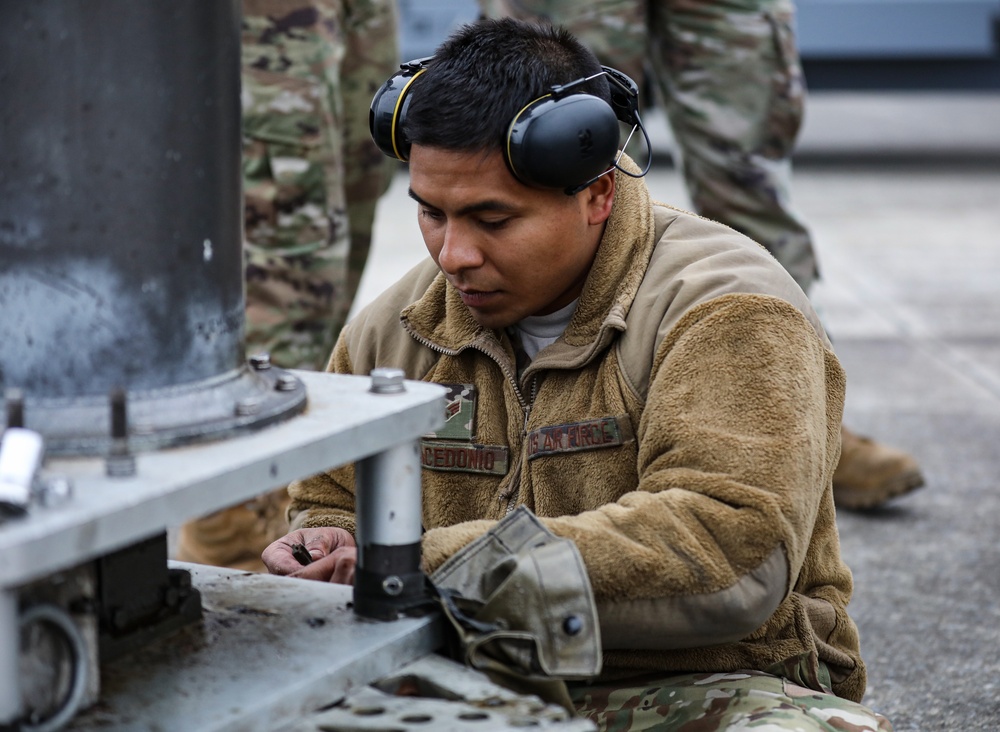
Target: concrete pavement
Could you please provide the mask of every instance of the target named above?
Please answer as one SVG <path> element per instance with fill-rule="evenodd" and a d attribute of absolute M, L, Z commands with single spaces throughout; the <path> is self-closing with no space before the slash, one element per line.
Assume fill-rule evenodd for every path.
<path fill-rule="evenodd" d="M 851 611 L 859 626 L 870 675 L 868 702 L 892 718 L 898 730 L 1000 730 L 1000 492 L 997 481 L 1000 469 L 1000 343 L 1000 171 L 904 166 L 895 170 L 880 168 L 800 169 L 794 192 L 816 235 L 825 279 L 814 295 L 849 377 L 845 423 L 854 429 L 909 451 L 920 458 L 928 486 L 877 511 L 839 515 L 843 552 L 855 574 L 856 592 Z"/>
<path fill-rule="evenodd" d="M 891 718 L 897 731 L 1000 730 L 1000 387 L 1000 133 L 1000 118 L 987 111 L 964 139 L 975 144 L 950 144 L 916 136 L 888 157 L 877 153 L 892 148 L 845 143 L 864 139 L 864 129 L 840 130 L 845 145 L 821 133 L 811 149 L 827 148 L 836 154 L 801 158 L 794 175 L 793 198 L 815 235 L 824 279 L 812 293 L 849 375 L 845 423 L 855 430 L 917 454 L 927 477 L 927 486 L 876 511 L 839 515 L 843 553 L 855 573 L 856 589 L 851 611 L 860 628 L 869 674 L 868 703 Z M 379 207 L 372 258 L 362 282 L 358 305 L 368 301 L 424 255 L 416 225 L 415 204 L 406 197 L 406 175 L 401 172 Z M 686 206 L 686 198 L 676 169 L 658 164 L 647 179 L 656 198 Z M 843 121 L 860 118 L 843 104 L 835 110 Z M 986 99 L 984 109 L 1000 110 L 996 98 Z M 933 130 L 949 122 L 920 122 Z M 884 122 L 878 134 L 893 137 Z"/>
<path fill-rule="evenodd" d="M 1000 161 L 1000 94 L 977 92 L 827 92 L 814 93 L 809 96 L 795 154 L 796 161 L 843 163 L 845 158 L 869 161 L 928 161 L 957 158 Z M 654 108 L 644 113 L 654 150 L 658 153 L 668 153 L 673 142 L 663 111 Z"/>

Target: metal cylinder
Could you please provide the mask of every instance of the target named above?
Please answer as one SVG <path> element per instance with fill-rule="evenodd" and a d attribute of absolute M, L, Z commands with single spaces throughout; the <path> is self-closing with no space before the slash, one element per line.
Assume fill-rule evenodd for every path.
<path fill-rule="evenodd" d="M 358 560 L 355 576 L 354 599 L 355 611 L 361 616 L 389 620 L 424 602 L 424 579 L 420 570 L 422 523 L 421 470 L 418 442 L 410 442 L 356 462 L 356 504 Z"/>
<path fill-rule="evenodd" d="M 34 0 L 0 4 L 0 99 L 0 199 L 0 382 L 24 393 L 24 425 L 45 434 L 50 452 L 101 452 L 109 438 L 107 395 L 116 388 L 128 390 L 131 425 L 139 446 L 175 444 L 270 421 L 304 404 L 304 390 L 274 397 L 274 381 L 246 367 L 241 236 L 240 0 L 144 0 Z"/>

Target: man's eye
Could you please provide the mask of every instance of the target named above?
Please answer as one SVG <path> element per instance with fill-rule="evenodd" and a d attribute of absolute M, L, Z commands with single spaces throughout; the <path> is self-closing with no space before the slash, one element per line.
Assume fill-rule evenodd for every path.
<path fill-rule="evenodd" d="M 421 210 L 421 216 L 432 221 L 438 222 L 443 220 L 444 216 L 440 211 L 425 208 Z"/>
<path fill-rule="evenodd" d="M 479 225 L 485 229 L 493 231 L 500 230 L 509 223 L 510 219 L 505 217 L 504 219 L 494 220 L 481 220 Z"/>

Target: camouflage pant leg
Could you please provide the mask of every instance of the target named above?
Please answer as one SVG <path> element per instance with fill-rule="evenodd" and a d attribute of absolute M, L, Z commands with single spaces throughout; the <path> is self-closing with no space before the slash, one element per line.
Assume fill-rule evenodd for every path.
<path fill-rule="evenodd" d="M 267 350 L 275 362 L 286 367 L 320 368 L 331 350 L 340 293 L 344 280 L 348 241 L 343 182 L 343 139 L 335 112 L 340 93 L 340 67 L 345 51 L 340 0 L 243 0 L 243 63 L 244 205 L 248 352 Z"/>
<path fill-rule="evenodd" d="M 836 696 L 799 686 L 786 679 L 756 671 L 713 674 L 690 674 L 645 680 L 641 686 L 576 686 L 570 690 L 574 703 L 581 715 L 594 721 L 600 730 L 608 732 L 666 732 L 672 730 L 697 730 L 706 732 L 717 730 L 794 730 L 801 732 L 892 732 L 892 726 L 887 719 L 860 704 Z"/>
<path fill-rule="evenodd" d="M 367 135 L 368 107 L 376 85 L 392 74 L 398 59 L 395 5 L 389 0 L 244 0 L 243 63 L 245 238 L 247 273 L 247 351 L 266 350 L 281 367 L 323 368 L 351 304 L 370 243 L 375 201 L 386 189 L 392 171 Z"/>
<path fill-rule="evenodd" d="M 371 101 L 379 87 L 398 69 L 399 53 L 397 38 L 398 17 L 395 0 L 354 0 L 351 11 L 345 19 L 346 53 L 341 70 L 343 111 L 344 161 L 344 180 L 350 243 L 342 317 L 346 318 L 354 300 L 369 253 L 377 202 L 389 187 L 399 163 L 382 154 L 371 139 L 368 120 Z"/>
<path fill-rule="evenodd" d="M 765 246 L 807 292 L 819 273 L 810 233 L 789 203 L 790 158 L 803 116 L 805 88 L 793 31 L 794 9 L 791 0 L 654 0 L 650 7 L 651 61 L 680 151 L 685 179 L 695 210 L 739 230 Z"/>
<path fill-rule="evenodd" d="M 691 0 L 479 0 L 484 14 L 546 20 L 567 27 L 593 50 L 602 61 L 641 81 L 646 60 L 664 101 L 679 150 L 686 183 L 695 211 L 738 229 L 766 247 L 806 291 L 819 273 L 810 234 L 789 203 L 790 156 L 802 118 L 805 89 L 792 29 L 793 11 L 791 0 L 729 0 L 713 2 Z"/>
<path fill-rule="evenodd" d="M 538 20 L 565 27 L 600 58 L 601 62 L 622 71 L 637 82 L 643 80 L 647 51 L 647 0 L 479 0 L 480 11 L 488 17 L 513 17 L 528 20 Z"/>

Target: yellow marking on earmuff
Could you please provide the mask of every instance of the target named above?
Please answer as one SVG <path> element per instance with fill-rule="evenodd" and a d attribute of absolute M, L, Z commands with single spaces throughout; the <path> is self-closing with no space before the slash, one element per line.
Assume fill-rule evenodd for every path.
<path fill-rule="evenodd" d="M 511 155 L 511 136 L 513 127 L 526 110 L 535 104 L 547 98 L 552 97 L 552 93 L 548 93 L 526 104 L 515 116 L 508 127 L 508 133 L 506 139 L 506 158 L 511 168 L 517 176 L 517 172 L 514 167 Z"/>
<path fill-rule="evenodd" d="M 409 87 L 418 76 L 427 70 L 421 67 L 409 80 L 400 92 L 394 107 L 391 125 L 392 132 L 391 137 L 393 150 L 399 160 L 406 162 L 407 158 L 400 153 L 397 143 L 397 123 L 403 101 L 407 93 Z"/>

